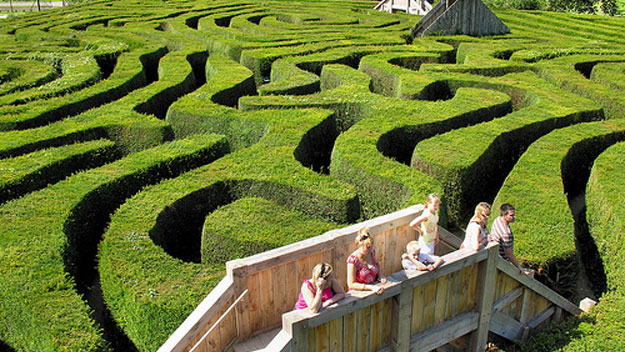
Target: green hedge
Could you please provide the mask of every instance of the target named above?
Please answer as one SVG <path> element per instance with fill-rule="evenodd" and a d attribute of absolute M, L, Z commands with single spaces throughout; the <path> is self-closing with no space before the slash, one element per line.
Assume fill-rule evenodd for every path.
<path fill-rule="evenodd" d="M 223 276 L 223 263 L 206 266 L 180 261 L 199 261 L 199 233 L 206 216 L 217 208 L 242 198 L 259 197 L 322 221 L 351 222 L 359 216 L 358 202 L 354 191 L 347 185 L 305 168 L 294 157 L 294 152 L 308 131 L 332 117 L 328 111 L 306 110 L 265 110 L 253 113 L 254 117 L 268 125 L 267 134 L 253 146 L 232 153 L 206 166 L 148 188 L 122 205 L 112 218 L 99 252 L 99 269 L 104 297 L 115 319 L 140 350 L 156 350 Z"/>
<path fill-rule="evenodd" d="M 229 260 L 242 258 L 278 247 L 322 234 L 339 226 L 338 224 L 321 221 L 307 217 L 298 212 L 265 200 L 261 198 L 243 198 L 216 210 L 207 216 L 203 226 L 202 235 L 201 254 L 202 262 L 208 264 L 222 264 Z"/>
<path fill-rule="evenodd" d="M 622 195 L 624 190 L 621 175 L 625 162 L 625 143 L 621 142 L 607 148 L 594 162 L 586 190 L 587 217 L 591 233 L 600 253 L 607 278 L 608 291 L 602 294 L 597 305 L 581 319 L 573 319 L 562 326 L 553 327 L 541 333 L 523 346 L 522 351 L 552 351 L 556 347 L 565 347 L 567 351 L 619 351 L 625 349 L 625 337 L 623 333 L 625 318 L 625 272 L 620 264 L 625 258 L 625 247 L 623 247 L 623 238 L 625 234 L 625 223 L 622 216 L 624 213 Z"/>
<path fill-rule="evenodd" d="M 577 270 L 575 227 L 567 194 L 581 188 L 588 175 L 588 170 L 584 168 L 604 149 L 616 141 L 625 139 L 625 123 L 621 121 L 584 123 L 556 130 L 535 141 L 521 157 L 499 191 L 493 205 L 494 210 L 503 202 L 513 204 L 517 209 L 517 219 L 514 225 L 515 239 L 515 254 L 520 260 L 538 268 L 550 285 L 566 296 L 571 296 L 576 288 L 572 286 Z M 595 264 L 585 270 L 590 273 L 597 269 Z M 586 257 L 584 262 L 593 262 L 593 258 Z"/>
<path fill-rule="evenodd" d="M 77 273 L 78 264 L 85 248 L 94 250 L 98 241 L 89 230 L 97 223 L 104 227 L 109 213 L 127 197 L 147 184 L 156 182 L 164 177 L 171 177 L 187 169 L 212 160 L 224 153 L 225 141 L 217 137 L 198 136 L 193 139 L 167 144 L 126 158 L 106 166 L 77 174 L 48 188 L 7 203 L 0 210 L 1 223 L 12 223 L 0 229 L 0 267 L 0 337 L 16 349 L 40 351 L 87 351 L 104 350 L 107 346 L 89 315 L 89 308 L 75 291 L 75 283 L 67 272 Z"/>
<path fill-rule="evenodd" d="M 506 75 L 500 78 L 485 79 L 471 78 L 463 80 L 451 80 L 448 85 L 470 85 L 504 91 L 512 98 L 515 111 L 500 118 L 465 128 L 451 131 L 420 142 L 415 149 L 412 159 L 412 166 L 439 179 L 444 186 L 444 194 L 448 202 L 450 221 L 459 227 L 464 227 L 478 202 L 495 197 L 497 187 L 503 180 L 501 175 L 505 175 L 512 167 L 515 161 L 532 142 L 552 130 L 581 122 L 602 118 L 601 109 L 590 101 L 561 90 L 554 94 L 555 88 L 529 72 Z"/>
<path fill-rule="evenodd" d="M 9 60 L 2 62 L 2 67 L 8 70 L 11 69 L 9 77 L 14 76 L 11 80 L 4 78 L 0 87 L 0 94 L 4 95 L 38 86 L 54 80 L 59 76 L 57 69 L 52 65 L 41 60 L 30 60 L 23 58 L 15 60 Z M 4 110 L 3 106 L 0 110 L 3 114 Z"/>
<path fill-rule="evenodd" d="M 542 77 L 561 88 L 575 93 L 595 101 L 601 105 L 604 109 L 606 117 L 611 118 L 625 118 L 625 105 L 618 95 L 615 95 L 613 88 L 596 82 L 585 77 L 583 73 L 587 74 L 589 78 L 592 74 L 590 70 L 598 63 L 614 61 L 621 62 L 624 60 L 623 55 L 572 55 L 558 58 L 539 63 L 537 72 Z"/>
<path fill-rule="evenodd" d="M 613 89 L 625 91 L 625 64 L 621 63 L 600 63 L 593 67 L 590 77 L 592 80 L 607 86 Z M 622 59 L 625 61 L 625 58 Z"/>
<path fill-rule="evenodd" d="M 230 106 L 235 104 L 239 97 L 250 93 L 254 88 L 252 73 L 246 68 L 225 56 L 217 55 L 211 55 L 208 59 L 206 64 L 207 76 L 207 83 L 195 91 L 181 98 L 170 106 L 166 119 L 173 129 L 176 139 L 196 133 L 210 132 L 223 134 L 227 136 L 234 150 L 246 147 L 256 142 L 265 134 L 266 128 L 263 122 L 248 118 L 245 114 Z"/>
<path fill-rule="evenodd" d="M 91 56 L 67 54 L 59 58 L 61 70 L 60 77 L 48 83 L 41 85 L 37 85 L 36 88 L 7 95 L 0 97 L 0 105 L 20 105 L 35 100 L 42 100 L 57 96 L 62 96 L 72 92 L 77 91 L 94 84 L 101 79 L 101 75 L 100 68 L 96 60 Z"/>
<path fill-rule="evenodd" d="M 89 142 L 73 144 L 61 147 L 43 150 L 15 158 L 0 160 L 0 203 L 16 198 L 61 180 L 78 170 L 83 170 L 99 166 L 120 157 L 114 146 L 113 142 L 106 140 L 98 140 Z"/>

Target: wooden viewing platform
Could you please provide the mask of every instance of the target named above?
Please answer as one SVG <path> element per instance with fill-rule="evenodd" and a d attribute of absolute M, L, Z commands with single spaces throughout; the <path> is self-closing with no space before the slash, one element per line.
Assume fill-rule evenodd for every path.
<path fill-rule="evenodd" d="M 440 241 L 436 249 L 444 257 L 445 263 L 432 272 L 404 272 L 400 264 L 406 243 L 416 238 L 416 231 L 407 226 L 424 208 L 419 205 L 340 229 L 333 230 L 319 236 L 242 259 L 227 262 L 227 275 L 161 347 L 159 351 L 417 351 L 428 351 L 441 347 L 451 350 L 484 351 L 489 331 L 514 341 L 521 341 L 551 321 L 559 321 L 565 315 L 581 313 L 576 306 L 534 279 L 519 272 L 515 267 L 498 256 L 498 246 L 476 252 L 457 250 L 461 240 L 439 226 Z M 310 278 L 312 267 L 319 262 L 327 262 L 333 265 L 336 279 L 346 288 L 346 257 L 356 249 L 354 239 L 357 231 L 366 225 L 375 242 L 376 254 L 382 272 L 388 279 L 382 296 L 366 291 L 349 291 L 344 299 L 316 314 L 306 310 L 292 311 L 303 280 Z"/>

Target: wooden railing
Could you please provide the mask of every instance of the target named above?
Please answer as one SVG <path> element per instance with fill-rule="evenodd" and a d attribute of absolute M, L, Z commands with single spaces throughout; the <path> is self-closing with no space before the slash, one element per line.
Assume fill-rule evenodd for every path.
<path fill-rule="evenodd" d="M 407 226 L 424 208 L 419 205 L 390 214 L 253 256 L 227 263 L 227 275 L 158 351 L 226 351 L 235 343 L 277 328 L 282 329 L 273 341 L 270 350 L 289 350 L 355 350 L 372 351 L 377 349 L 428 350 L 465 336 L 465 345 L 476 351 L 485 346 L 488 330 L 518 341 L 549 320 L 560 318 L 562 312 L 577 314 L 578 308 L 533 279 L 523 274 L 497 255 L 497 247 L 475 253 L 464 250 L 455 251 L 461 241 L 441 227 L 438 232 L 442 240 L 437 247 L 438 254 L 444 254 L 445 263 L 432 272 L 405 273 L 401 267 L 401 256 L 407 243 L 416 238 L 416 232 Z M 347 297 L 330 308 L 315 314 L 304 311 L 292 311 L 303 280 L 310 278 L 312 267 L 321 261 L 333 264 L 336 279 L 346 288 L 346 259 L 356 248 L 354 241 L 356 233 L 364 226 L 369 227 L 382 273 L 390 278 L 383 295 L 376 295 L 370 292 L 348 292 Z"/>

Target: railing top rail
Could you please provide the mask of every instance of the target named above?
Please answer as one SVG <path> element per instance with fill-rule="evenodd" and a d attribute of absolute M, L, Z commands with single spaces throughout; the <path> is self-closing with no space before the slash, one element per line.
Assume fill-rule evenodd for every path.
<path fill-rule="evenodd" d="M 402 270 L 395 273 L 387 277 L 388 281 L 385 285 L 384 293 L 380 295 L 370 291 L 349 291 L 344 299 L 332 305 L 330 309 L 324 309 L 317 313 L 313 313 L 308 310 L 297 310 L 283 314 L 283 328 L 289 331 L 288 325 L 297 324 L 305 321 L 306 327 L 311 328 L 320 325 L 340 317 L 351 313 L 364 307 L 372 305 L 389 298 L 398 295 L 402 289 L 416 287 L 463 269 L 464 268 L 487 259 L 489 251 L 498 250 L 498 246 L 494 246 L 486 250 L 482 250 L 477 252 L 473 252 L 469 250 L 459 250 L 443 256 L 444 262 L 440 267 L 433 271 L 429 272 L 425 271 L 409 272 Z"/>

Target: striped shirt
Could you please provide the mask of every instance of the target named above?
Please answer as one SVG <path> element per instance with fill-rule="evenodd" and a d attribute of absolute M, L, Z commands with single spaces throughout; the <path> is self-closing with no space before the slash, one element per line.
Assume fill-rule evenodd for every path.
<path fill-rule="evenodd" d="M 504 249 L 509 248 L 513 251 L 514 241 L 514 237 L 511 230 L 509 224 L 505 222 L 503 218 L 499 215 L 494 221 L 491 228 L 490 237 L 491 235 L 490 241 L 499 243 L 499 255 L 504 259 L 509 261 L 509 258 L 505 254 Z"/>

